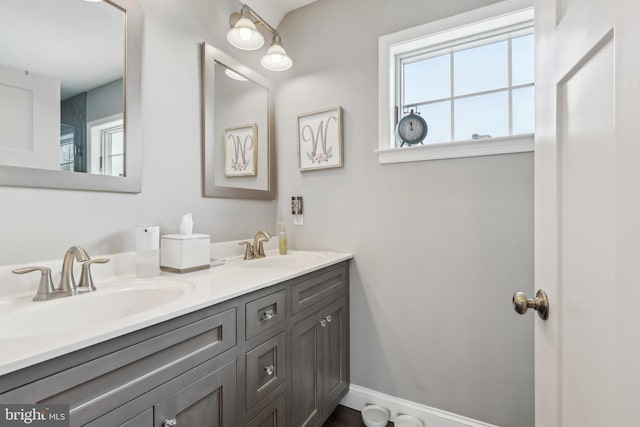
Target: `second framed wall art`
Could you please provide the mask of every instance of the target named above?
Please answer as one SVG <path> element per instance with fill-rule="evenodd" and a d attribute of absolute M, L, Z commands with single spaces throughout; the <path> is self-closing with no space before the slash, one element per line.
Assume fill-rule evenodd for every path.
<path fill-rule="evenodd" d="M 336 107 L 330 109 L 298 115 L 298 142 L 299 164 L 301 171 L 305 171 L 330 168 L 343 167 L 342 115 L 342 107 Z"/>

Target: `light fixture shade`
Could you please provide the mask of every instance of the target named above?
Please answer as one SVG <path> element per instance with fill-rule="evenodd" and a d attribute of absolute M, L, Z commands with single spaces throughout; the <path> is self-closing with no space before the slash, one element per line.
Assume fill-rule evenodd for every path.
<path fill-rule="evenodd" d="M 227 68 L 226 70 L 225 68 L 225 75 L 230 78 L 234 80 L 243 81 L 247 81 L 249 80 L 240 74 L 232 70 Z"/>
<path fill-rule="evenodd" d="M 235 47 L 242 50 L 254 50 L 258 49 L 264 45 L 264 37 L 257 29 L 254 23 L 249 18 L 241 17 L 229 31 L 227 34 L 227 40 Z"/>
<path fill-rule="evenodd" d="M 261 60 L 261 64 L 267 69 L 274 71 L 284 71 L 289 69 L 292 67 L 293 63 L 292 59 L 287 55 L 284 49 L 278 41 L 274 40 L 273 44 L 270 47 L 266 53 Z"/>

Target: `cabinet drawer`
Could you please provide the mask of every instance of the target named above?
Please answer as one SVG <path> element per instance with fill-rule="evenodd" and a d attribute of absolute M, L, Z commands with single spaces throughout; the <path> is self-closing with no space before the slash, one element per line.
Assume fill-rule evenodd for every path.
<path fill-rule="evenodd" d="M 192 383 L 185 381 L 188 385 L 168 398 L 154 405 L 154 427 L 165 427 L 172 421 L 178 426 L 200 426 L 221 427 L 234 426 L 236 411 L 235 403 L 236 391 L 236 367 L 235 360 L 221 368 Z"/>
<path fill-rule="evenodd" d="M 340 267 L 332 269 L 311 277 L 297 284 L 293 285 L 291 294 L 292 301 L 291 305 L 292 315 L 296 314 L 307 308 L 312 306 L 330 295 L 341 291 L 346 288 L 347 274 L 347 268 L 342 264 Z"/>
<path fill-rule="evenodd" d="M 277 399 L 261 412 L 247 424 L 247 427 L 286 427 L 287 423 L 286 404 L 286 393 L 282 393 Z"/>
<path fill-rule="evenodd" d="M 246 409 L 248 410 L 274 390 L 276 387 L 284 382 L 286 378 L 286 360 L 285 356 L 286 334 L 283 332 L 278 335 L 259 345 L 246 353 Z"/>
<path fill-rule="evenodd" d="M 285 320 L 285 290 L 283 290 L 257 299 L 246 304 L 246 341 L 264 332 L 281 323 Z"/>
<path fill-rule="evenodd" d="M 101 357 L 91 361 L 0 395 L 0 403 L 64 403 L 70 405 L 70 414 L 71 426 L 82 425 L 179 375 L 188 369 L 226 351 L 236 345 L 236 309 L 233 308 Z"/>

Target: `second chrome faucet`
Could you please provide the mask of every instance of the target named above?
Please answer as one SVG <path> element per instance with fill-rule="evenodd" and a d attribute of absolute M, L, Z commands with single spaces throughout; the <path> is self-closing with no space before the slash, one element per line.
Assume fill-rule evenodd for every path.
<path fill-rule="evenodd" d="M 239 245 L 245 245 L 245 251 L 243 259 L 248 260 L 258 258 L 262 258 L 266 256 L 264 250 L 264 242 L 268 242 L 271 236 L 267 231 L 263 230 L 259 230 L 255 235 L 252 243 L 248 241 L 244 241 L 239 243 Z"/>

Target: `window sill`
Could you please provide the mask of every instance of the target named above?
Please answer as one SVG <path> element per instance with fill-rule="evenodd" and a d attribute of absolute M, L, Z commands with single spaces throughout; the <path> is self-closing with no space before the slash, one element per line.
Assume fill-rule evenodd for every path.
<path fill-rule="evenodd" d="M 379 149 L 375 151 L 378 155 L 379 164 L 411 162 L 433 160 L 493 155 L 528 152 L 534 151 L 534 134 L 516 135 L 515 136 L 499 137 L 489 139 L 464 141 L 422 145 L 399 148 Z"/>

